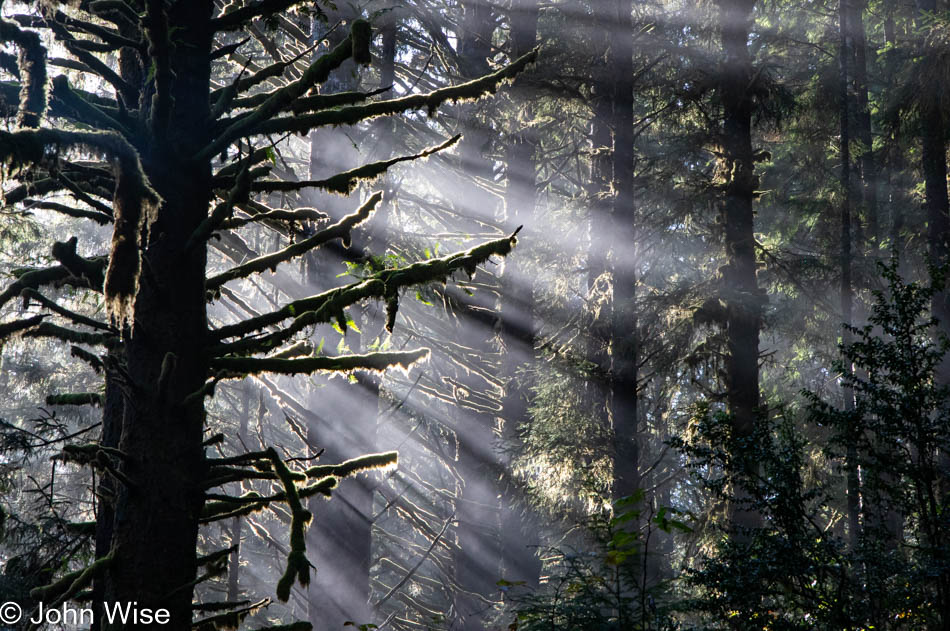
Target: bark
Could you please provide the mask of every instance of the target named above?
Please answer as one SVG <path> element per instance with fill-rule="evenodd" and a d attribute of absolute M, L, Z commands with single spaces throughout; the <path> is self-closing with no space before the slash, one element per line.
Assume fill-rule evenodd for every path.
<path fill-rule="evenodd" d="M 184 404 L 185 398 L 202 388 L 209 368 L 202 350 L 206 343 L 207 323 L 204 281 L 206 250 L 204 244 L 187 251 L 184 245 L 206 215 L 211 192 L 211 162 L 192 163 L 184 157 L 197 154 L 207 137 L 210 117 L 208 102 L 211 42 L 209 26 L 212 8 L 211 2 L 177 3 L 167 14 L 179 44 L 168 55 L 177 78 L 171 87 L 172 108 L 168 130 L 141 148 L 143 169 L 162 200 L 143 258 L 147 272 L 135 300 L 135 317 L 123 353 L 125 388 L 134 395 L 126 400 L 119 447 L 126 456 L 119 468 L 135 487 L 119 484 L 111 545 L 115 559 L 104 575 L 105 602 L 138 602 L 141 607 L 168 608 L 172 619 L 168 625 L 137 625 L 142 628 L 186 631 L 191 627 L 192 582 L 196 575 L 196 548 L 206 466 L 202 445 L 205 414 L 201 397 Z"/>
<path fill-rule="evenodd" d="M 868 250 L 873 254 L 877 252 L 880 236 L 880 227 L 878 201 L 880 185 L 878 168 L 873 147 L 873 138 L 869 99 L 868 72 L 867 68 L 869 47 L 864 25 L 864 15 L 867 9 L 867 0 L 851 0 L 851 14 L 848 18 L 848 26 L 853 38 L 852 46 L 854 51 L 854 86 L 856 101 L 856 116 L 857 136 L 860 143 L 860 152 L 857 159 L 861 174 L 863 211 L 867 227 L 866 239 Z"/>
<path fill-rule="evenodd" d="M 925 203 L 928 226 L 929 263 L 944 270 L 950 262 L 950 202 L 947 185 L 947 162 L 946 121 L 943 110 L 947 105 L 944 86 L 930 79 L 922 82 L 920 86 L 919 103 L 921 122 L 921 168 L 925 182 Z M 938 320 L 937 335 L 950 338 L 950 294 L 945 283 L 943 288 L 932 297 L 931 314 Z M 919 44 L 922 51 L 922 64 L 940 64 L 926 39 L 928 34 L 921 19 L 918 24 L 923 40 Z M 950 352 L 938 366 L 936 377 L 937 383 L 942 386 L 950 386 Z M 937 484 L 941 501 L 946 502 L 950 496 L 950 479 L 945 474 Z M 921 16 L 934 13 L 937 9 L 936 0 L 918 0 L 918 6 Z M 937 456 L 942 472 L 950 471 L 950 454 L 942 450 Z"/>
<path fill-rule="evenodd" d="M 849 60 L 850 56 L 849 21 L 853 14 L 847 0 L 839 0 L 839 157 L 841 162 L 840 183 L 842 198 L 840 213 L 839 265 L 840 279 L 839 294 L 843 326 L 842 333 L 842 343 L 847 346 L 852 340 L 852 334 L 848 327 L 853 324 L 852 243 L 852 188 L 850 142 L 850 127 Z M 849 546 L 853 552 L 858 549 L 860 534 L 860 491 L 857 464 L 857 454 L 855 428 L 849 427 L 845 466 L 846 474 Z M 845 410 L 854 410 L 854 394 L 852 388 L 844 387 Z"/>
<path fill-rule="evenodd" d="M 612 492 L 614 499 L 630 496 L 640 487 L 637 394 L 638 355 L 636 293 L 637 276 L 635 264 L 636 240 L 636 224 L 634 190 L 635 155 L 634 150 L 634 90 L 632 0 L 613 0 L 614 26 L 611 30 L 608 64 L 616 74 L 613 97 L 614 134 L 612 175 L 614 195 L 611 211 L 611 264 L 614 281 L 614 304 L 611 329 L 612 368 L 610 372 L 611 410 L 614 438 L 614 478 Z"/>
<path fill-rule="evenodd" d="M 518 445 L 519 429 L 529 423 L 528 404 L 530 393 L 519 369 L 530 366 L 537 359 L 534 349 L 537 329 L 533 280 L 524 268 L 522 260 L 506 260 L 502 282 L 502 298 L 499 309 L 502 319 L 501 333 L 504 358 L 504 376 L 506 382 L 501 415 L 503 425 L 502 450 L 498 455 L 505 466 L 501 499 L 501 525 L 503 578 L 511 582 L 521 582 L 536 588 L 540 579 L 541 566 L 536 547 L 539 543 L 538 522 L 511 470 L 511 457 L 506 455 Z M 516 108 L 522 112 L 515 123 L 519 128 L 510 136 L 506 149 L 507 181 L 505 195 L 506 233 L 525 225 L 521 233 L 529 246 L 539 227 L 535 223 L 537 157 L 537 140 L 528 125 L 533 117 L 528 81 L 522 75 L 514 83 L 509 92 Z M 534 47 L 537 38 L 538 0 L 511 0 L 509 16 L 510 30 L 510 55 L 513 59 L 527 53 Z"/>
<path fill-rule="evenodd" d="M 483 614 L 488 611 L 497 592 L 496 583 L 500 576 L 501 552 L 499 543 L 498 470 L 494 457 L 494 415 L 467 406 L 468 393 L 485 393 L 492 387 L 474 372 L 463 369 L 457 379 L 463 388 L 456 388 L 457 403 L 458 471 L 462 477 L 457 500 L 457 549 L 454 560 L 456 578 L 460 591 L 456 596 L 455 606 L 459 630 L 476 631 L 484 628 Z M 496 200 L 477 183 L 479 179 L 492 181 L 492 165 L 487 153 L 491 146 L 493 134 L 481 119 L 474 104 L 459 108 L 464 121 L 463 138 L 459 145 L 459 153 L 464 182 L 454 196 L 461 215 L 491 220 L 495 216 Z M 458 44 L 460 70 L 466 80 L 486 74 L 495 19 L 494 9 L 485 2 L 464 2 Z M 482 288 L 473 296 L 460 300 L 461 314 L 458 341 L 462 347 L 475 351 L 468 360 L 477 361 L 475 355 L 493 347 L 494 323 L 478 318 L 479 312 L 492 313 L 498 296 Z"/>
<path fill-rule="evenodd" d="M 754 106 L 751 90 L 753 71 L 748 46 L 754 0 L 720 0 L 720 29 L 723 57 L 720 72 L 719 94 L 723 115 L 722 139 L 724 183 L 722 205 L 724 228 L 726 263 L 721 271 L 726 308 L 727 357 L 725 362 L 728 411 L 732 418 L 734 436 L 740 439 L 750 436 L 754 430 L 760 412 L 758 351 L 763 295 L 757 286 L 753 203 L 757 179 L 754 172 L 754 156 L 752 148 L 752 117 Z M 740 530 L 756 526 L 760 521 L 758 515 L 742 506 L 741 501 L 731 508 L 731 522 Z"/>

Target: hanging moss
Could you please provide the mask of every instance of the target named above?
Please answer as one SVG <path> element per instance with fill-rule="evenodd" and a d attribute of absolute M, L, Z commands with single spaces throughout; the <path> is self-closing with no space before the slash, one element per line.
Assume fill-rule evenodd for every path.
<path fill-rule="evenodd" d="M 306 557 L 306 546 L 305 535 L 306 527 L 312 518 L 312 514 L 303 507 L 292 473 L 273 448 L 268 448 L 267 453 L 276 473 L 283 485 L 291 512 L 290 551 L 288 555 L 286 570 L 277 585 L 276 593 L 281 602 L 289 601 L 291 587 L 295 581 L 299 581 L 301 586 L 308 586 L 310 579 L 310 564 Z"/>
<path fill-rule="evenodd" d="M 365 65 L 369 65 L 372 59 L 370 49 L 372 32 L 370 24 L 366 19 L 357 19 L 352 23 L 351 30 L 352 59 L 358 64 Z"/>
<path fill-rule="evenodd" d="M 157 216 L 159 199 L 147 184 L 136 159 L 136 166 L 129 165 L 127 160 L 119 160 L 114 197 L 114 228 L 109 262 L 104 283 L 105 302 L 110 316 L 120 329 L 126 324 L 131 325 L 134 317 L 134 302 L 138 292 L 141 263 L 141 237 Z"/>
<path fill-rule="evenodd" d="M 37 33 L 20 29 L 15 23 L 4 19 L 0 19 L 0 41 L 15 43 L 19 47 L 18 64 L 18 71 L 21 85 L 16 125 L 23 128 L 35 128 L 39 126 L 47 105 L 47 75 L 46 62 L 47 54 Z"/>

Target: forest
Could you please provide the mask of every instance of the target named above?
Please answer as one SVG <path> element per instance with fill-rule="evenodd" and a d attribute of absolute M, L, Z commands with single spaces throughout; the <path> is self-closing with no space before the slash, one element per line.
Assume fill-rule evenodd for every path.
<path fill-rule="evenodd" d="M 399 631 L 950 630 L 950 2 L 926 0 L 0 0 L 0 630 Z"/>

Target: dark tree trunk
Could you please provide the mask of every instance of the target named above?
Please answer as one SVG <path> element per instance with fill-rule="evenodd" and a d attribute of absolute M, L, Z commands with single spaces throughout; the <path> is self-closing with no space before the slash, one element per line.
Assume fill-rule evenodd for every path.
<path fill-rule="evenodd" d="M 726 308 L 727 349 L 726 364 L 727 406 L 732 419 L 734 435 L 738 438 L 750 436 L 754 431 L 759 413 L 759 380 L 758 351 L 763 295 L 757 286 L 753 202 L 757 180 L 754 171 L 754 156 L 752 148 L 752 117 L 754 105 L 751 89 L 753 74 L 748 42 L 755 0 L 720 0 L 720 30 L 724 57 L 720 69 L 719 96 L 723 113 L 722 143 L 725 178 L 722 211 L 724 224 L 726 263 L 722 270 L 722 279 Z M 741 529 L 756 526 L 760 521 L 755 511 L 745 510 L 740 502 L 732 508 L 732 523 Z"/>
<path fill-rule="evenodd" d="M 609 266 L 612 224 L 611 219 L 612 208 L 611 189 L 613 174 L 613 150 L 612 126 L 614 93 L 611 69 L 605 60 L 609 50 L 606 46 L 598 52 L 596 65 L 592 69 L 592 107 L 594 116 L 591 125 L 591 169 L 588 189 L 589 225 L 590 238 L 587 261 L 588 267 L 587 279 L 588 293 L 587 300 L 591 318 L 587 341 L 586 358 L 593 370 L 586 383 L 585 403 L 598 423 L 606 428 L 611 426 L 610 409 L 611 340 L 614 303 L 613 298 L 614 288 Z M 607 24 L 611 20 L 607 5 L 596 5 L 593 18 Z"/>
<path fill-rule="evenodd" d="M 856 112 L 857 134 L 861 144 L 860 154 L 857 158 L 860 169 L 863 193 L 862 197 L 864 216 L 867 226 L 866 240 L 869 252 L 875 255 L 880 239 L 880 227 L 878 201 L 880 183 L 877 165 L 873 148 L 872 125 L 869 102 L 869 92 L 867 64 L 869 46 L 864 25 L 864 14 L 867 9 L 867 0 L 851 0 L 851 14 L 848 19 L 849 30 L 853 37 L 854 61 L 854 87 L 856 99 Z"/>
<path fill-rule="evenodd" d="M 638 355 L 636 293 L 637 274 L 635 265 L 636 225 L 634 198 L 634 92 L 632 0 L 614 0 L 608 65 L 615 74 L 613 90 L 613 109 L 614 133 L 612 174 L 614 195 L 611 212 L 611 266 L 614 279 L 614 307 L 612 317 L 611 345 L 612 365 L 610 373 L 611 409 L 614 437 L 614 476 L 612 492 L 614 499 L 630 496 L 640 486 L 637 399 Z"/>
<path fill-rule="evenodd" d="M 522 259 L 513 257 L 505 262 L 500 309 L 502 316 L 501 334 L 503 347 L 505 388 L 502 411 L 504 449 L 510 449 L 518 443 L 518 430 L 529 422 L 528 408 L 529 392 L 518 369 L 535 362 L 534 344 L 537 332 L 534 296 L 534 282 L 524 268 Z M 505 194 L 506 222 L 505 231 L 510 233 L 522 225 L 521 240 L 529 249 L 538 229 L 535 219 L 537 161 L 535 154 L 537 142 L 529 125 L 534 113 L 527 86 L 528 81 L 522 74 L 514 83 L 510 92 L 521 114 L 515 124 L 524 121 L 518 130 L 509 137 L 506 149 L 507 181 Z M 536 587 L 540 579 L 541 565 L 535 546 L 539 543 L 538 522 L 512 475 L 510 458 L 506 458 L 504 451 L 498 455 L 505 464 L 504 478 L 507 482 L 501 493 L 501 523 L 503 578 Z M 510 15 L 510 57 L 516 58 L 531 51 L 537 40 L 538 0 L 511 0 Z"/>
<path fill-rule="evenodd" d="M 489 610 L 498 590 L 496 583 L 500 577 L 501 555 L 499 536 L 498 483 L 499 472 L 495 457 L 494 414 L 488 410 L 471 408 L 467 393 L 485 393 L 493 387 L 475 374 L 462 369 L 459 380 L 463 387 L 455 389 L 459 398 L 457 424 L 458 446 L 458 468 L 463 480 L 456 509 L 458 546 L 454 561 L 456 578 L 460 590 L 455 605 L 461 631 L 474 631 L 484 629 L 482 615 Z M 479 116 L 475 105 L 468 105 L 461 109 L 463 138 L 459 145 L 460 162 L 466 181 L 455 195 L 462 216 L 491 221 L 495 216 L 497 202 L 477 181 L 492 181 L 493 167 L 488 154 L 495 134 Z M 458 44 L 460 69 L 467 80 L 487 73 L 496 16 L 491 5 L 483 2 L 464 2 Z M 463 298 L 458 340 L 469 356 L 468 361 L 479 361 L 480 357 L 489 357 L 494 343 L 495 316 L 484 317 L 493 313 L 497 296 L 484 286 L 471 297 Z"/>
<path fill-rule="evenodd" d="M 846 0 L 840 0 L 839 6 L 839 158 L 841 162 L 840 181 L 841 192 L 839 258 L 840 283 L 839 294 L 843 325 L 842 340 L 845 345 L 850 344 L 852 336 L 848 327 L 853 324 L 852 245 L 852 189 L 850 143 L 850 96 L 848 87 L 850 50 L 848 21 L 852 12 Z M 849 431 L 845 468 L 847 479 L 847 504 L 849 524 L 848 536 L 851 549 L 857 550 L 860 533 L 860 492 L 857 465 L 856 438 L 852 427 Z M 844 389 L 845 409 L 854 410 L 854 392 L 847 385 Z"/>
<path fill-rule="evenodd" d="M 203 505 L 206 468 L 202 443 L 205 414 L 201 397 L 185 398 L 201 389 L 208 373 L 207 359 L 202 351 L 207 331 L 205 284 L 206 249 L 203 244 L 186 251 L 185 244 L 207 214 L 211 191 L 211 163 L 189 161 L 207 141 L 210 116 L 208 103 L 211 41 L 209 25 L 213 2 L 176 3 L 167 13 L 177 43 L 170 54 L 170 64 L 176 79 L 172 85 L 172 106 L 167 131 L 152 138 L 142 152 L 143 167 L 154 188 L 164 200 L 152 225 L 143 263 L 144 272 L 135 305 L 135 317 L 124 352 L 124 385 L 130 396 L 126 399 L 119 448 L 125 455 L 120 469 L 134 486 L 118 485 L 111 549 L 115 559 L 104 576 L 105 602 L 137 602 L 142 607 L 167 608 L 172 616 L 169 625 L 126 625 L 126 627 L 185 631 L 191 628 L 192 582 L 196 575 L 196 549 L 199 514 Z M 117 189 L 116 206 L 125 204 L 121 182 Z"/>
<path fill-rule="evenodd" d="M 932 79 L 923 84 L 919 95 L 921 123 L 922 169 L 925 181 L 925 203 L 927 214 L 930 263 L 944 269 L 950 262 L 950 202 L 947 185 L 947 157 L 945 108 L 948 104 L 945 93 L 946 87 Z M 938 321 L 937 330 L 940 335 L 950 338 L 950 293 L 945 282 L 944 287 L 932 297 L 931 313 Z M 927 41 L 927 31 L 922 20 L 918 25 L 924 39 L 920 44 L 923 54 L 921 63 L 934 65 L 940 63 Z M 941 386 L 950 386 L 950 352 L 938 367 L 936 378 Z M 950 478 L 944 475 L 937 486 L 942 502 L 950 497 Z M 936 0 L 918 0 L 918 7 L 921 14 L 933 14 L 937 9 Z M 941 471 L 950 471 L 950 453 L 943 451 L 938 454 Z"/>

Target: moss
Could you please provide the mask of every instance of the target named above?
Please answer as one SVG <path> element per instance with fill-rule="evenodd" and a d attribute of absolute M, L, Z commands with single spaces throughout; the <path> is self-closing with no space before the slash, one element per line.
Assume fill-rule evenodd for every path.
<path fill-rule="evenodd" d="M 346 196 L 351 193 L 361 181 L 372 181 L 386 172 L 391 166 L 403 162 L 425 158 L 450 147 L 460 141 L 461 135 L 456 135 L 440 145 L 429 148 L 417 154 L 404 156 L 367 164 L 321 180 L 309 180 L 296 182 L 288 181 L 269 181 L 255 182 L 252 186 L 252 190 L 259 192 L 293 191 L 305 188 L 319 188 Z"/>
<path fill-rule="evenodd" d="M 21 320 L 5 323 L 0 323 L 0 342 L 37 326 L 41 324 L 46 315 L 38 315 Z"/>
<path fill-rule="evenodd" d="M 35 588 L 29 593 L 34 600 L 42 601 L 50 608 L 71 598 L 92 582 L 94 578 L 106 569 L 113 561 L 113 553 L 98 559 L 85 568 L 67 574 L 52 584 Z"/>
<path fill-rule="evenodd" d="M 353 125 L 368 119 L 415 110 L 425 109 L 431 115 L 439 107 L 447 101 L 457 102 L 474 100 L 485 94 L 494 93 L 502 83 L 513 79 L 537 58 L 539 50 L 535 49 L 495 72 L 475 80 L 454 86 L 443 88 L 424 94 L 414 95 L 355 106 L 338 108 L 301 116 L 274 118 L 264 121 L 248 134 L 295 133 L 305 133 L 313 128 L 334 125 Z"/>
<path fill-rule="evenodd" d="M 334 239 L 345 239 L 353 228 L 369 218 L 382 199 L 382 192 L 376 192 L 355 212 L 348 215 L 332 226 L 320 231 L 307 239 L 294 243 L 279 251 L 254 259 L 211 278 L 206 282 L 206 287 L 212 290 L 231 280 L 248 276 L 253 273 L 257 273 L 274 268 L 281 263 L 299 256 Z"/>
<path fill-rule="evenodd" d="M 346 59 L 350 58 L 353 51 L 352 36 L 312 63 L 303 73 L 299 79 L 276 91 L 265 101 L 249 113 L 239 116 L 217 135 L 215 139 L 195 156 L 196 161 L 206 160 L 218 154 L 238 139 L 256 133 L 254 129 L 280 112 L 290 108 L 294 102 L 314 86 L 323 83 L 334 69 L 338 68 Z M 365 21 L 355 20 L 354 27 L 359 23 Z"/>
<path fill-rule="evenodd" d="M 277 311 L 250 318 L 236 324 L 224 326 L 213 333 L 213 338 L 219 340 L 229 337 L 246 335 L 293 317 L 293 322 L 277 332 L 224 344 L 219 344 L 209 349 L 212 354 L 220 356 L 231 353 L 243 354 L 261 349 L 268 350 L 289 339 L 298 332 L 314 324 L 329 323 L 339 310 L 369 297 L 384 298 L 391 303 L 397 300 L 398 290 L 404 287 L 439 280 L 443 282 L 459 270 L 471 271 L 476 266 L 485 262 L 493 255 L 506 256 L 517 243 L 517 230 L 512 235 L 440 258 L 419 262 L 403 268 L 380 271 L 368 280 L 324 292 L 320 294 L 289 303 Z"/>
<path fill-rule="evenodd" d="M 85 392 L 80 393 L 74 393 L 52 394 L 47 396 L 45 400 L 47 405 L 68 405 L 72 406 L 91 405 L 101 407 L 104 403 L 104 397 L 101 393 Z"/>
<path fill-rule="evenodd" d="M 19 47 L 18 64 L 21 86 L 16 124 L 22 128 L 35 128 L 39 126 L 47 105 L 47 85 L 46 52 L 37 33 L 20 29 L 15 23 L 0 18 L 0 41 L 7 41 L 15 43 Z"/>
<path fill-rule="evenodd" d="M 278 477 L 283 484 L 288 504 L 291 510 L 290 550 L 285 571 L 277 585 L 276 593 L 281 602 L 288 602 L 290 595 L 290 591 L 295 581 L 299 581 L 301 586 L 308 586 L 310 579 L 310 564 L 305 555 L 306 546 L 305 535 L 306 527 L 312 519 L 312 514 L 303 507 L 293 474 L 273 448 L 269 448 L 266 452 Z"/>
<path fill-rule="evenodd" d="M 357 19 L 352 23 L 350 39 L 352 48 L 351 56 L 356 63 L 363 65 L 369 65 L 372 59 L 370 49 L 372 34 L 371 24 L 366 19 Z"/>
<path fill-rule="evenodd" d="M 412 351 L 373 353 L 361 355 L 347 355 L 335 357 L 314 357 L 299 359 L 225 357 L 212 360 L 212 367 L 225 371 L 235 376 L 264 373 L 287 374 L 308 374 L 319 371 L 345 372 L 359 370 L 379 372 L 391 367 L 398 366 L 406 368 L 429 355 L 430 350 L 425 348 Z"/>
<path fill-rule="evenodd" d="M 306 475 L 311 478 L 321 478 L 326 476 L 345 477 L 364 471 L 394 467 L 398 465 L 398 451 L 379 453 L 366 455 L 348 460 L 342 463 L 334 465 L 317 465 L 306 470 Z"/>

